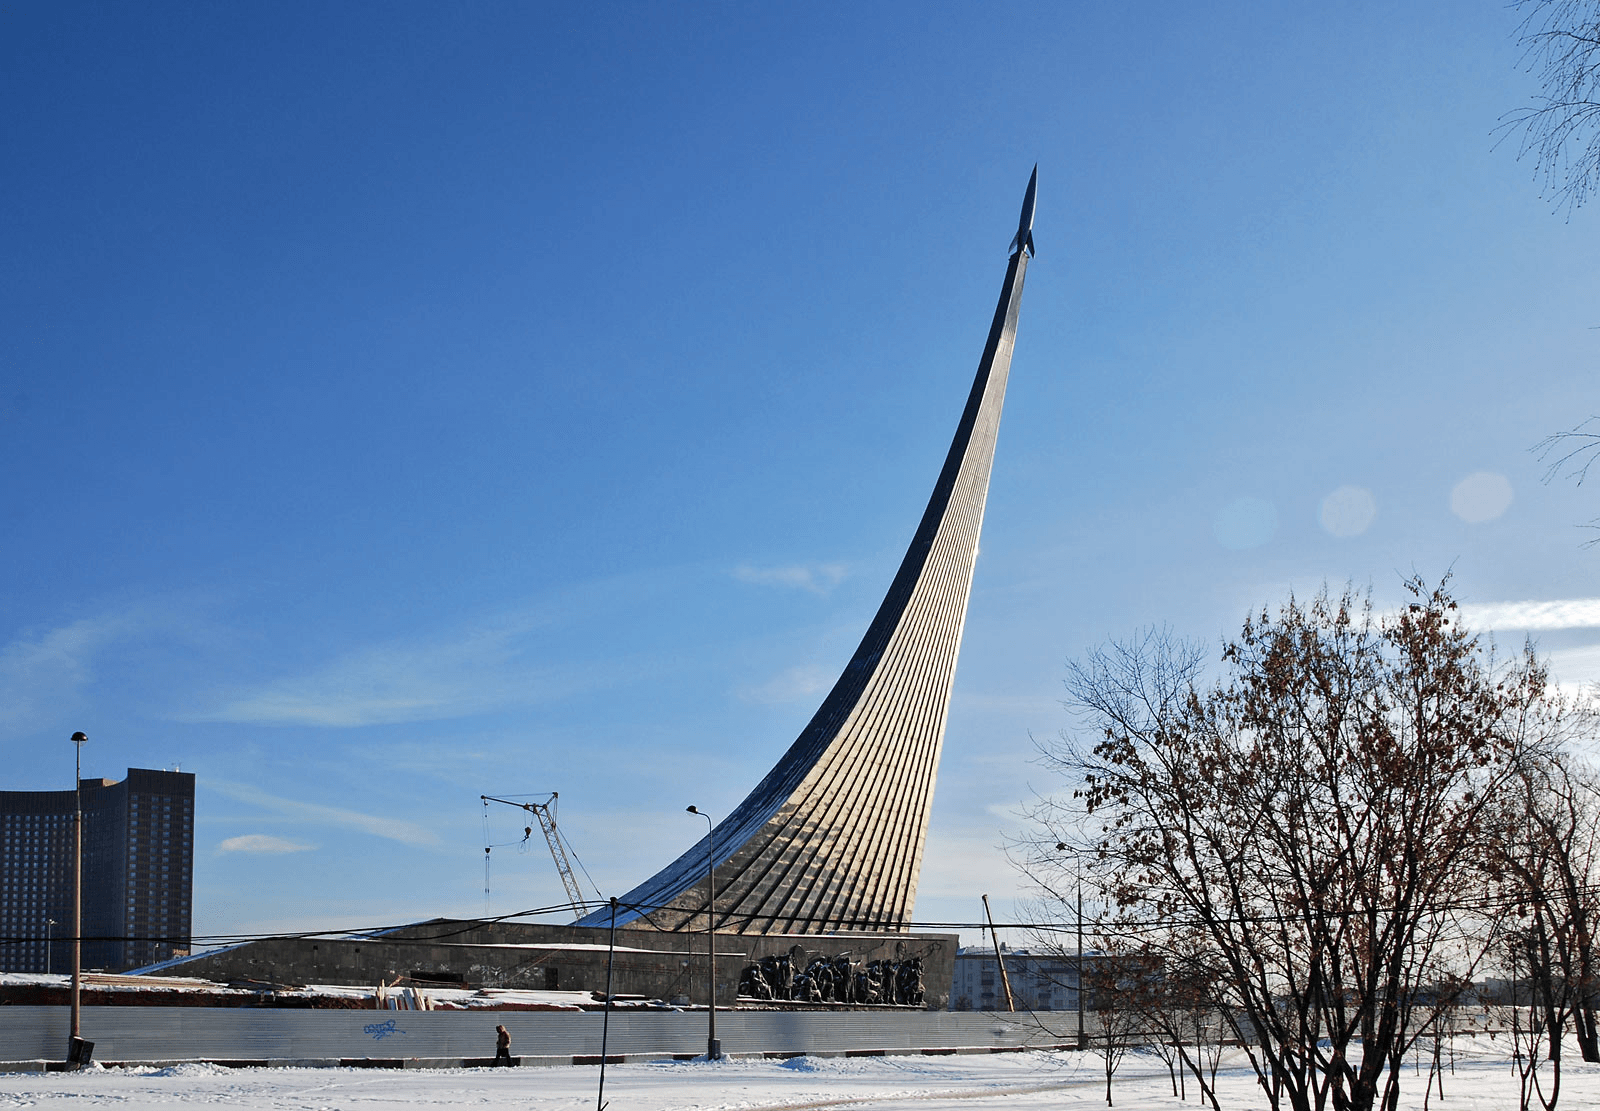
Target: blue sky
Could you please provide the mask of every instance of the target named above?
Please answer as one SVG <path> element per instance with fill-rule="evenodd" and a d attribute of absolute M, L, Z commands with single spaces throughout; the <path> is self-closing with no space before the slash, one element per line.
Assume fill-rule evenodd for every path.
<path fill-rule="evenodd" d="M 790 743 L 857 642 L 922 511 L 980 353 L 1029 168 L 1041 167 L 1036 238 L 918 906 L 922 921 L 972 921 L 985 891 L 1005 918 L 1021 888 L 1000 850 L 1030 792 L 1055 787 L 1029 759 L 1060 728 L 1064 661 L 1151 623 L 1219 645 L 1252 607 L 1348 580 L 1392 605 L 1407 575 L 1444 575 L 1504 644 L 1532 629 L 1566 685 L 1600 680 L 1600 551 L 1582 547 L 1600 490 L 1542 480 L 1532 444 L 1600 409 L 1596 212 L 1557 215 L 1493 127 L 1537 89 L 1517 65 L 1516 14 L 1498 3 L 1402 5 L 1143 4 L 8 4 L 0 14 L 0 567 L 0 740 L 7 790 L 68 786 L 74 729 L 87 731 L 86 775 L 177 765 L 199 776 L 195 931 L 201 935 L 378 923 L 484 911 L 482 795 L 559 791 L 562 828 L 607 895 L 650 875 L 703 833 L 684 805 L 726 815 Z M 549 860 L 507 848 L 496 855 L 489 906 L 497 913 L 561 900 Z"/>

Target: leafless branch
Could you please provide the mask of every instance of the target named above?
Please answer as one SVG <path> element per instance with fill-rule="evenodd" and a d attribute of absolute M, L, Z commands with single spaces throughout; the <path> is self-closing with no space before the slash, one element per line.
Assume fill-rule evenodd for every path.
<path fill-rule="evenodd" d="M 1571 429 L 1545 437 L 1531 448 L 1541 462 L 1548 461 L 1543 480 L 1548 483 L 1558 477 L 1574 478 L 1575 484 L 1581 486 L 1591 468 L 1600 456 L 1600 415 L 1589 417 Z"/>
<path fill-rule="evenodd" d="M 1589 417 L 1571 429 L 1545 437 L 1530 449 L 1541 462 L 1548 462 L 1542 481 L 1548 483 L 1559 477 L 1572 478 L 1577 486 L 1582 485 L 1592 467 L 1600 457 L 1600 415 Z M 1600 534 L 1585 543 L 1585 548 L 1600 545 Z M 1600 532 L 1600 518 L 1583 526 Z"/>
<path fill-rule="evenodd" d="M 1503 115 L 1495 131 L 1500 141 L 1517 136 L 1517 159 L 1532 158 L 1536 180 L 1542 180 L 1541 193 L 1569 216 L 1600 188 L 1600 5 L 1594 0 L 1523 0 L 1517 6 L 1528 11 L 1517 32 L 1526 71 L 1537 76 L 1543 91 L 1530 104 Z"/>

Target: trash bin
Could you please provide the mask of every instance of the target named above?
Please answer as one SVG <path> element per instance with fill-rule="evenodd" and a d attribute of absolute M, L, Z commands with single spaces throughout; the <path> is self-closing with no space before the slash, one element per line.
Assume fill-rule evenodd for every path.
<path fill-rule="evenodd" d="M 68 1065 L 75 1069 L 80 1069 L 88 1066 L 91 1062 L 95 1043 L 78 1037 L 74 1036 L 69 1039 Z"/>

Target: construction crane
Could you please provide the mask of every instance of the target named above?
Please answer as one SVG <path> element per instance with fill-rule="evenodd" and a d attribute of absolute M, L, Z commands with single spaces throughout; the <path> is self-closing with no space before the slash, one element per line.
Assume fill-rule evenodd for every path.
<path fill-rule="evenodd" d="M 569 859 L 568 849 L 557 829 L 556 814 L 557 792 L 551 792 L 545 802 L 530 802 L 485 795 L 479 796 L 486 810 L 490 802 L 516 807 L 533 815 L 543 833 L 562 883 L 575 912 L 575 919 L 581 919 L 585 912 L 585 897 L 577 881 Z M 534 828 L 530 824 L 524 828 L 523 844 L 530 840 Z M 490 847 L 486 844 L 486 868 Z"/>

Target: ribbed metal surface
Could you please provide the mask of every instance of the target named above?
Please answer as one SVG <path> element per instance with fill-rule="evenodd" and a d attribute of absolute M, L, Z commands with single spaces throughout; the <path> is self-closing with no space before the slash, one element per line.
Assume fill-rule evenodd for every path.
<path fill-rule="evenodd" d="M 982 359 L 947 458 L 912 543 L 879 610 L 847 667 L 805 730 L 761 783 L 715 830 L 717 929 L 745 933 L 821 933 L 836 930 L 901 930 L 910 922 L 1013 347 L 1028 254 L 1020 249 L 1012 255 Z M 663 930 L 688 929 L 705 922 L 708 846 L 704 839 L 667 867 L 623 897 L 622 923 L 644 917 Z M 605 926 L 610 912 L 601 910 L 579 924 Z"/>
<path fill-rule="evenodd" d="M 444 1012 L 116 1006 L 83 1008 L 82 1035 L 95 1043 L 94 1057 L 100 1061 L 360 1059 L 492 1057 L 496 1024 L 505 1023 L 512 1036 L 512 1053 L 530 1056 L 597 1055 L 601 1052 L 602 1014 L 498 1011 Z M 718 1013 L 717 1030 L 726 1053 L 841 1053 L 853 1051 L 1052 1044 L 1070 1041 L 1075 1036 L 1076 1016 L 1065 1012 L 1009 1015 L 937 1012 L 724 1012 Z M 706 1037 L 706 1012 L 616 1012 L 611 1015 L 608 1054 L 704 1053 Z M 61 1059 L 67 1043 L 68 1013 L 65 1007 L 12 1006 L 0 1008 L 0 1060 Z"/>

